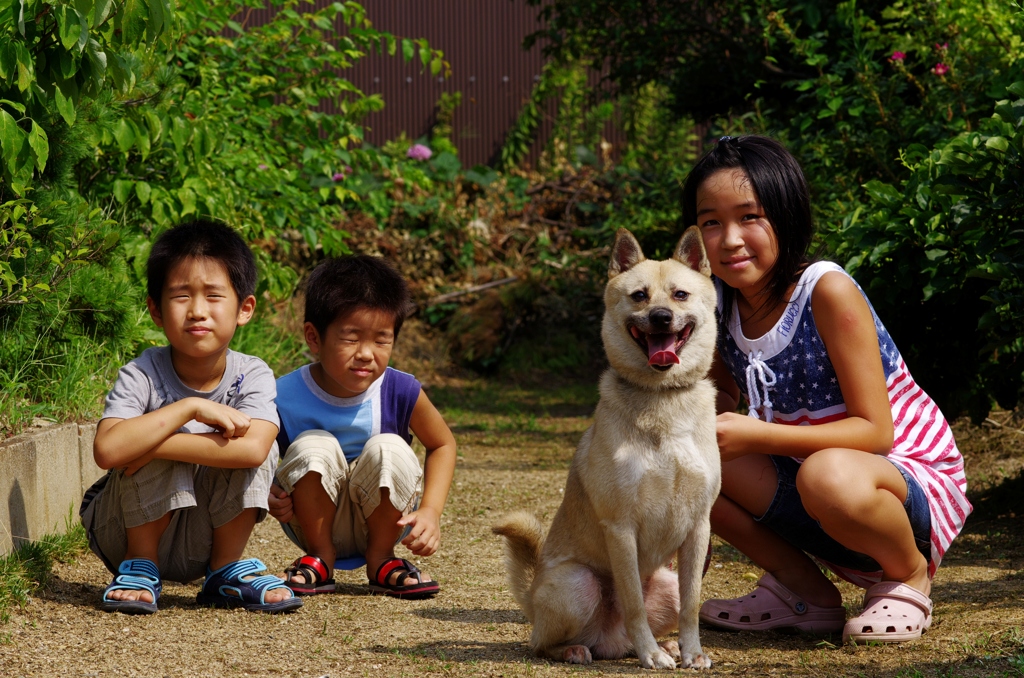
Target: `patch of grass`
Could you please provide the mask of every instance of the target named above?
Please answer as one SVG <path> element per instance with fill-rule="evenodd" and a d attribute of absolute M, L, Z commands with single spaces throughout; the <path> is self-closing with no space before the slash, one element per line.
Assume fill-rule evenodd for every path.
<path fill-rule="evenodd" d="M 257 315 L 251 322 L 237 329 L 231 344 L 232 350 L 261 358 L 270 366 L 276 376 L 282 376 L 309 362 L 309 356 L 305 355 L 307 348 L 300 333 L 291 328 L 285 320 L 272 315 L 272 310 L 261 313 L 258 309 Z"/>
<path fill-rule="evenodd" d="M 8 623 L 13 606 L 27 604 L 28 596 L 47 584 L 54 562 L 66 563 L 71 562 L 88 549 L 88 540 L 84 527 L 69 514 L 65 533 L 46 536 L 39 540 L 24 544 L 13 552 L 0 559 L 0 623 Z"/>
<path fill-rule="evenodd" d="M 0 420 L 0 436 L 17 434 L 32 423 L 34 417 L 63 421 L 92 417 L 101 411 L 103 397 L 121 365 L 135 356 L 147 343 L 147 326 L 152 326 L 137 291 L 120 282 L 97 282 L 92 274 L 83 270 L 81 276 L 71 287 L 51 296 L 45 304 L 30 303 L 17 308 L 0 309 Z M 102 267 L 94 267 L 95 274 Z"/>

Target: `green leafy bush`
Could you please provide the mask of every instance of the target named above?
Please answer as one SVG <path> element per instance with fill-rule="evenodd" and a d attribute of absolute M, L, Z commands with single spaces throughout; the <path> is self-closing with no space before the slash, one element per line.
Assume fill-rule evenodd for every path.
<path fill-rule="evenodd" d="M 36 415 L 62 418 L 95 413 L 114 369 L 158 336 L 145 318 L 141 280 L 151 239 L 173 224 L 199 215 L 229 223 L 253 244 L 260 269 L 260 292 L 268 299 L 290 296 L 300 273 L 288 252 L 301 245 L 315 257 L 346 252 L 343 204 L 358 197 L 346 183 L 358 155 L 376 155 L 372 149 L 355 150 L 362 137 L 360 116 L 383 105 L 379 97 L 364 95 L 339 73 L 372 49 L 417 60 L 435 75 L 449 68 L 441 52 L 420 41 L 374 30 L 360 4 L 335 2 L 318 9 L 305 0 L 272 0 L 275 15 L 265 26 L 247 27 L 235 20 L 252 4 L 246 0 L 191 0 L 118 3 L 89 0 L 26 0 L 0 6 L 0 330 L 4 334 L 0 352 L 0 431 L 15 431 Z M 335 102 L 337 113 L 319 111 L 322 101 Z"/>
<path fill-rule="evenodd" d="M 1007 88 L 1012 98 L 998 102 L 993 117 L 980 121 L 978 130 L 964 133 L 936 146 L 909 168 L 910 178 L 895 186 L 872 180 L 866 187 L 874 201 L 863 211 L 850 215 L 830 237 L 833 250 L 857 278 L 864 280 L 870 297 L 904 351 L 921 384 L 952 412 L 968 411 L 976 421 L 985 418 L 993 397 L 1003 409 L 1016 407 L 1021 400 L 1024 369 L 1024 123 L 1024 80 Z"/>
<path fill-rule="evenodd" d="M 1020 77 L 1024 63 L 1024 15 L 1019 4 L 966 0 L 936 3 L 929 0 L 814 2 L 727 0 L 706 3 L 695 13 L 690 3 L 658 3 L 647 0 L 555 0 L 539 10 L 548 23 L 533 38 L 548 40 L 546 50 L 564 64 L 580 58 L 601 65 L 610 96 L 642 96 L 646 88 L 665 97 L 658 109 L 710 121 L 716 134 L 766 133 L 781 139 L 797 155 L 811 183 L 822 254 L 845 263 L 867 289 L 917 377 L 949 415 L 983 416 L 995 399 L 1005 407 L 1018 403 L 1022 381 L 1017 338 L 1024 334 L 1024 321 L 1016 309 L 1020 288 L 1019 224 L 1012 203 L 1023 192 L 1012 149 L 1015 136 L 997 125 L 1013 124 L 1000 103 L 999 124 L 989 119 L 997 102 Z M 619 185 L 626 196 L 608 215 L 607 224 L 632 224 L 658 242 L 679 231 L 676 187 L 663 179 L 674 173 L 662 163 L 656 175 L 625 175 Z M 677 176 L 684 176 L 689 164 L 681 154 Z"/>

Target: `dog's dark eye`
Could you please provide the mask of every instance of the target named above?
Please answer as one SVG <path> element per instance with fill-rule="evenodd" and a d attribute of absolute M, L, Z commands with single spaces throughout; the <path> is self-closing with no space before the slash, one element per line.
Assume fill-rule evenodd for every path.
<path fill-rule="evenodd" d="M 633 301 L 639 303 L 646 300 L 648 296 L 646 292 L 642 290 L 634 292 L 630 295 Z"/>
<path fill-rule="evenodd" d="M 685 301 L 689 296 L 688 292 L 680 290 L 674 291 L 674 299 L 678 301 Z"/>

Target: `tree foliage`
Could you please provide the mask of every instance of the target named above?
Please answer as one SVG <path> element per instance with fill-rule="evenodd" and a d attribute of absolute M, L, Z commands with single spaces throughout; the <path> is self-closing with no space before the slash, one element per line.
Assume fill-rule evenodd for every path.
<path fill-rule="evenodd" d="M 801 162 L 812 185 L 821 244 L 866 286 L 921 382 L 951 415 L 969 410 L 976 419 L 987 411 L 994 395 L 1006 407 L 1024 396 L 1020 368 L 1024 322 L 1013 299 L 1021 288 L 1021 270 L 1007 262 L 1024 261 L 1020 216 L 1011 197 L 1021 195 L 1021 169 L 1012 149 L 1021 125 L 999 101 L 1014 96 L 1024 60 L 1024 12 L 1014 4 L 971 0 L 937 3 L 921 0 L 822 2 L 783 2 L 779 0 L 729 0 L 659 3 L 651 1 L 559 0 L 543 4 L 540 11 L 548 25 L 530 38 L 546 42 L 548 52 L 560 60 L 584 59 L 602 65 L 607 94 L 634 93 L 654 83 L 668 93 L 670 110 L 709 122 L 718 133 L 767 133 L 784 141 Z M 672 201 L 675 192 L 664 188 L 651 194 L 653 210 L 671 214 L 656 200 L 659 194 Z M 951 365 L 950 350 L 960 357 Z"/>
<path fill-rule="evenodd" d="M 305 241 L 329 254 L 345 251 L 345 233 L 337 228 L 344 204 L 360 197 L 343 182 L 360 155 L 373 150 L 352 148 L 362 142 L 361 116 L 384 105 L 378 97 L 365 95 L 342 76 L 345 69 L 371 50 L 417 61 L 435 75 L 449 69 L 442 53 L 424 41 L 376 30 L 356 2 L 337 2 L 318 8 L 306 0 L 273 0 L 274 18 L 259 27 L 245 25 L 246 10 L 266 4 L 248 0 L 22 0 L 0 7 L 0 261 L 0 382 L 7 386 L 0 409 L 0 427 L 29 415 L 17 404 L 41 384 L 58 383 L 74 351 L 95 343 L 103 370 L 122 359 L 147 332 L 139 323 L 142 271 L 151 239 L 180 220 L 202 215 L 228 223 L 253 244 L 261 271 L 261 290 L 279 298 L 291 293 L 298 274 L 266 246 L 285 232 L 298 232 Z"/>

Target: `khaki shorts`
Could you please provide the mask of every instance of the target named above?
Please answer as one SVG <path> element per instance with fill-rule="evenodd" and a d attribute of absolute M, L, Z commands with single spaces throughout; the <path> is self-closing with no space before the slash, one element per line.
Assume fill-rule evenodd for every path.
<path fill-rule="evenodd" d="M 169 513 L 173 514 L 169 525 L 161 539 L 158 553 L 160 574 L 163 579 L 186 583 L 205 576 L 213 543 L 213 530 L 227 523 L 248 508 L 258 508 L 257 523 L 267 515 L 269 493 L 278 456 L 274 445 L 261 467 L 242 469 L 225 469 L 165 460 L 155 460 L 147 464 L 131 477 L 120 471 L 113 471 L 97 481 L 87 493 L 80 511 L 82 522 L 88 533 L 91 548 L 114 575 L 127 550 L 126 529 L 152 522 Z"/>
<path fill-rule="evenodd" d="M 416 454 L 403 438 L 394 434 L 380 434 L 369 439 L 358 458 L 348 463 L 336 438 L 326 431 L 313 429 L 303 432 L 290 445 L 277 470 L 277 483 L 291 495 L 295 484 L 309 472 L 320 473 L 322 487 L 337 507 L 332 530 L 332 539 L 338 558 L 364 554 L 368 543 L 366 519 L 381 503 L 381 489 L 388 488 L 391 504 L 405 515 L 416 509 L 421 493 L 423 472 Z M 284 527 L 286 533 L 302 550 L 307 551 L 300 524 L 294 519 Z"/>

